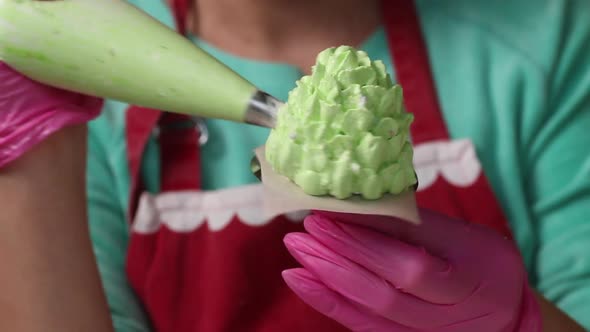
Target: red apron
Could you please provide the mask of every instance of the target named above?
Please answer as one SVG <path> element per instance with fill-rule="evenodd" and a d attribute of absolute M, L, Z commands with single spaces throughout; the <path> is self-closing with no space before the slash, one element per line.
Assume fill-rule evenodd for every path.
<path fill-rule="evenodd" d="M 127 263 L 127 272 L 131 285 L 141 299 L 157 332 L 251 331 L 261 332 L 330 331 L 346 331 L 343 327 L 314 311 L 297 298 L 286 286 L 281 277 L 281 271 L 297 265 L 283 246 L 282 239 L 286 233 L 303 230 L 299 216 L 285 216 L 266 221 L 261 214 L 261 184 L 217 191 L 199 191 L 200 185 L 198 132 L 192 128 L 169 130 L 169 123 L 188 120 L 185 116 L 162 113 L 158 111 L 132 107 L 127 112 L 127 143 L 132 184 L 131 217 L 133 221 Z M 483 173 L 472 144 L 467 140 L 451 141 L 440 109 L 416 12 L 412 0 L 384 1 L 384 20 L 399 82 L 403 86 L 407 109 L 415 115 L 412 135 L 415 148 L 415 163 L 420 185 L 417 197 L 420 206 L 492 227 L 509 236 L 507 223 Z M 155 127 L 159 127 L 161 158 L 161 193 L 156 195 L 145 194 L 138 200 L 142 192 L 140 165 L 144 148 Z M 186 1 L 178 1 L 174 6 L 177 18 L 183 18 L 187 10 Z"/>

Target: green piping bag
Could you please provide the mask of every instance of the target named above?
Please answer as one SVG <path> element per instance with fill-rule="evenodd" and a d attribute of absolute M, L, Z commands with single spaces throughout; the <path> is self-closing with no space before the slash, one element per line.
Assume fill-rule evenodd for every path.
<path fill-rule="evenodd" d="M 269 127 L 273 127 L 280 102 L 263 92 L 179 34 L 165 26 L 137 8 L 122 0 L 0 0 L 0 60 L 32 79 L 52 86 L 110 99 L 114 99 L 136 105 L 202 117 L 224 119 Z"/>

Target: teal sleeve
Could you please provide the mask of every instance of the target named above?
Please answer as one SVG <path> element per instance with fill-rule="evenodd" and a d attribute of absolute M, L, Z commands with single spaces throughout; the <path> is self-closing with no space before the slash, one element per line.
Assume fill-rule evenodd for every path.
<path fill-rule="evenodd" d="M 139 302 L 127 281 L 125 270 L 125 261 L 129 234 L 126 220 L 127 178 L 124 173 L 126 165 L 122 125 L 115 126 L 123 116 L 122 110 L 110 110 L 108 102 L 101 117 L 90 124 L 87 181 L 89 225 L 93 247 L 116 332 L 145 332 L 150 331 L 148 320 Z"/>
<path fill-rule="evenodd" d="M 541 116 L 536 115 L 537 121 L 529 123 L 536 125 L 535 135 L 530 137 L 525 167 L 530 171 L 527 181 L 531 208 L 536 218 L 534 226 L 537 230 L 538 244 L 536 259 L 536 270 L 539 291 L 590 330 L 590 131 L 590 3 L 586 1 L 563 1 L 559 11 L 554 12 L 556 20 L 547 24 L 556 24 L 555 34 L 546 36 L 548 53 L 553 52 L 553 66 L 549 74 L 549 94 L 546 108 Z"/>

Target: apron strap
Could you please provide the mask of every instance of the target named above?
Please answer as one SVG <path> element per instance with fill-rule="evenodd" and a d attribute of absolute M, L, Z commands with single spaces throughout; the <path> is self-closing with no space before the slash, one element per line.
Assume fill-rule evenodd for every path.
<path fill-rule="evenodd" d="M 133 220 L 137 206 L 139 198 L 144 188 L 141 179 L 141 166 L 145 147 L 158 123 L 162 113 L 160 111 L 136 106 L 130 106 L 126 112 L 126 126 L 125 130 L 127 151 L 127 156 L 129 171 L 131 182 L 131 190 L 128 204 L 129 208 L 128 220 Z"/>
<path fill-rule="evenodd" d="M 414 114 L 415 118 L 411 131 L 414 145 L 435 140 L 448 140 L 449 136 L 441 110 L 431 70 L 427 49 L 423 37 L 414 1 L 410 0 L 382 0 L 382 12 L 390 51 L 396 72 L 397 79 L 403 88 L 405 104 L 408 111 Z"/>
<path fill-rule="evenodd" d="M 178 32 L 183 35 L 186 35 L 187 31 L 187 21 L 188 15 L 190 8 L 190 0 L 171 0 L 171 6 L 175 19 Z"/>
<path fill-rule="evenodd" d="M 126 132 L 127 156 L 130 173 L 131 187 L 129 206 L 129 220 L 133 220 L 139 198 L 144 189 L 141 174 L 141 166 L 145 149 L 150 138 L 156 131 L 159 135 L 161 167 L 161 191 L 195 190 L 201 187 L 200 173 L 199 134 L 198 127 L 194 125 L 190 118 L 184 115 L 163 112 L 156 110 L 131 105 L 126 112 Z"/>
<path fill-rule="evenodd" d="M 201 184 L 200 171 L 200 152 L 199 135 L 198 127 L 191 118 L 180 114 L 165 113 L 160 122 L 159 134 L 161 167 L 161 191 L 199 190 Z M 181 128 L 176 128 L 182 123 L 186 124 Z"/>
<path fill-rule="evenodd" d="M 450 141 L 450 136 L 448 132 L 440 105 L 431 69 L 427 48 L 423 37 L 418 14 L 413 0 L 382 0 L 385 27 L 391 54 L 396 71 L 397 78 L 404 91 L 405 107 L 416 116 L 411 129 L 414 145 L 435 141 Z M 511 237 L 511 232 L 505 217 L 483 172 L 475 183 L 465 188 L 456 187 L 443 180 L 439 180 L 430 188 L 417 193 L 417 201 L 419 206 L 476 223 L 486 225 L 499 231 L 507 237 Z"/>

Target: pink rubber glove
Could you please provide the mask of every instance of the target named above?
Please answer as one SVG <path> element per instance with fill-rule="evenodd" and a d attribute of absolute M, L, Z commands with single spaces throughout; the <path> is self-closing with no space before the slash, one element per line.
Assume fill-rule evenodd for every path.
<path fill-rule="evenodd" d="M 100 112 L 102 100 L 46 86 L 32 81 L 13 70 L 0 61 L 0 168 L 19 157 L 34 146 L 63 127 L 86 122 L 96 117 Z"/>
<path fill-rule="evenodd" d="M 304 268 L 284 271 L 283 277 L 292 290 L 309 305 L 354 331 L 369 331 L 514 332 L 518 331 L 535 332 L 541 330 L 541 318 L 537 302 L 529 288 L 520 255 L 514 244 L 491 229 L 455 220 L 427 211 L 421 211 L 422 224 L 417 226 L 398 220 L 382 217 L 326 213 L 311 215 L 305 221 L 305 227 L 309 234 L 292 233 L 285 236 L 285 243 L 293 256 L 302 264 Z M 361 221 L 387 231 L 379 232 L 358 225 Z"/>

